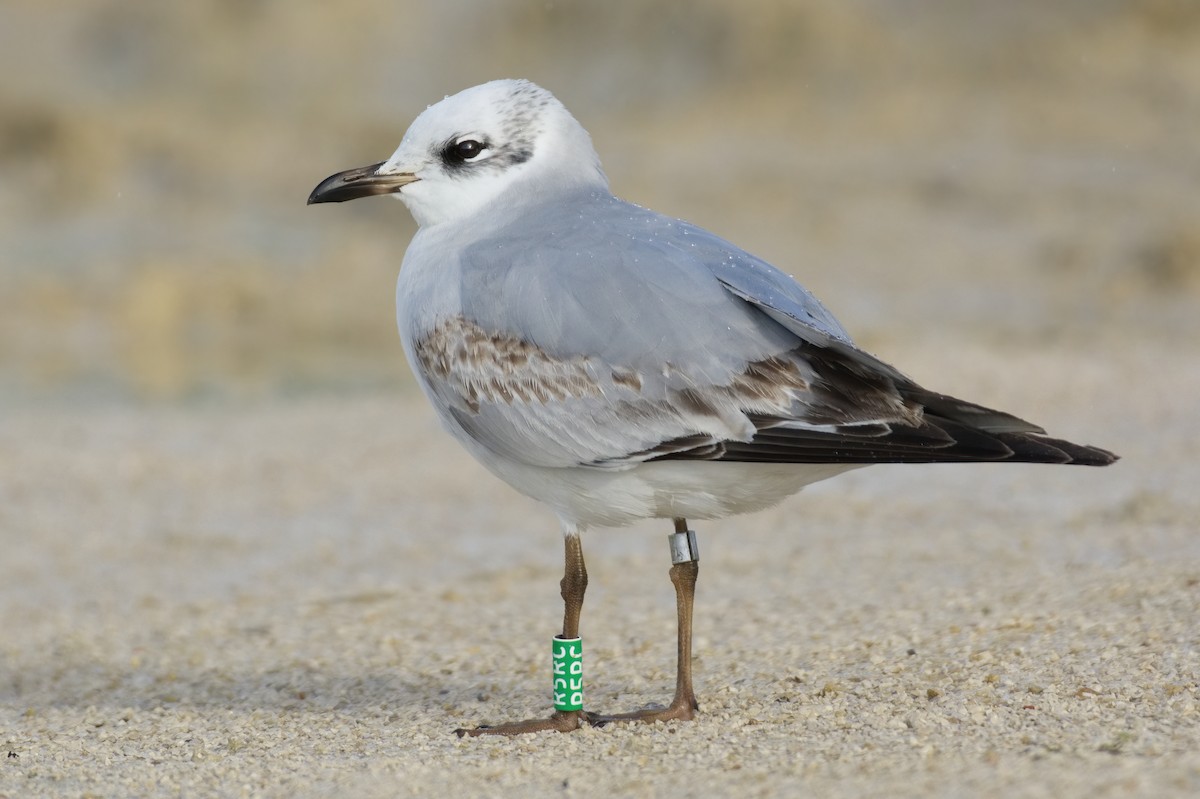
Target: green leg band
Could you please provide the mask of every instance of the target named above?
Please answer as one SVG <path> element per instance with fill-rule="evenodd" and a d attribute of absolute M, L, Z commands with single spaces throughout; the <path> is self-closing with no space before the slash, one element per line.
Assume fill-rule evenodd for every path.
<path fill-rule="evenodd" d="M 566 639 L 556 636 L 552 641 L 552 666 L 554 707 L 556 711 L 578 711 L 583 709 L 583 671 L 581 638 Z"/>

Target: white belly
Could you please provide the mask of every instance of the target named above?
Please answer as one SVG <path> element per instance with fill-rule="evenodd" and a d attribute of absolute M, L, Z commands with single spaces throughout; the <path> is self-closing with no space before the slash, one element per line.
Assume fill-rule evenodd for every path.
<path fill-rule="evenodd" d="M 668 518 L 711 519 L 761 510 L 775 504 L 809 484 L 832 477 L 860 466 L 852 464 L 780 464 L 669 460 L 651 462 L 621 471 L 585 468 L 556 469 L 523 465 L 485 453 L 472 453 L 495 474 L 522 493 L 544 503 L 557 512 L 565 524 L 579 526 L 622 526 L 644 518 Z"/>

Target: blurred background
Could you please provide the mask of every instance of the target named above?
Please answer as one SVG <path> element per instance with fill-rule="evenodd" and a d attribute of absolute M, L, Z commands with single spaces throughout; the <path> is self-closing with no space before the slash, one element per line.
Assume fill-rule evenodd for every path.
<path fill-rule="evenodd" d="M 455 795 L 616 793 L 789 794 L 891 796 L 899 785 L 927 795 L 1194 796 L 1199 794 L 1200 492 L 1200 0 L 141 0 L 0 0 L 0 708 L 0 796 L 311 795 Z M 489 476 L 441 430 L 405 366 L 394 317 L 394 280 L 415 225 L 390 197 L 306 208 L 309 191 L 330 173 L 388 158 L 414 116 L 449 93 L 499 77 L 527 77 L 552 90 L 590 131 L 617 195 L 709 228 L 793 274 L 825 302 L 861 344 L 927 386 L 1025 416 L 1064 437 L 1113 449 L 1124 459 L 1110 469 L 879 467 L 831 480 L 766 513 L 703 527 L 706 564 L 696 618 L 697 676 L 709 721 L 672 735 L 670 767 L 647 777 L 646 760 L 662 761 L 662 735 L 575 739 L 593 751 L 522 745 L 520 760 L 465 755 L 449 729 L 530 713 L 543 673 L 545 638 L 560 622 L 561 543 L 552 515 Z M 589 536 L 588 648 L 603 709 L 626 710 L 666 696 L 675 627 L 660 524 L 642 523 L 640 533 Z"/>
<path fill-rule="evenodd" d="M 705 225 L 796 275 L 828 304 L 865 346 L 887 359 L 894 343 L 976 339 L 990 347 L 1063 347 L 1093 358 L 1131 341 L 1194 348 L 1200 338 L 1200 7 L 1194 0 L 976 0 L 879 0 L 616 2 L 346 0 L 337 4 L 250 0 L 133 3 L 123 0 L 4 0 L 0 19 L 0 403 L 174 402 L 398 388 L 409 382 L 392 316 L 394 276 L 414 227 L 402 205 L 386 199 L 306 208 L 310 188 L 329 173 L 388 157 L 415 114 L 448 93 L 497 77 L 528 77 L 553 91 L 591 132 L 617 195 Z"/>

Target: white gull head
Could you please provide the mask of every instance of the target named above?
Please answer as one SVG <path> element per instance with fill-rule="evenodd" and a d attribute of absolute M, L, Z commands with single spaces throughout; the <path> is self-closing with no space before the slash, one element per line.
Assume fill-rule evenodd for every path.
<path fill-rule="evenodd" d="M 311 195 L 308 202 L 338 202 L 368 195 L 392 193 L 404 202 L 421 228 L 467 220 L 496 203 L 510 204 L 525 196 L 551 196 L 558 191 L 592 188 L 607 191 L 607 182 L 588 133 L 550 92 L 526 80 L 497 80 L 465 90 L 427 108 L 411 125 L 394 154 L 382 163 L 338 173 L 323 181 Z"/>

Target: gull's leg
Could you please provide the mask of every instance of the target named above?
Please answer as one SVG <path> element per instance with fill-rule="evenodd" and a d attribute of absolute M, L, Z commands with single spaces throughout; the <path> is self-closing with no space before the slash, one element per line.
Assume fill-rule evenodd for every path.
<path fill-rule="evenodd" d="M 560 583 L 560 590 L 564 603 L 563 639 L 579 638 L 579 621 L 588 579 L 581 546 L 579 530 L 572 528 L 566 530 L 564 535 L 565 549 L 565 560 L 564 575 Z M 550 717 L 493 725 L 483 725 L 474 729 L 456 729 L 458 737 L 488 735 L 515 735 L 534 732 L 549 731 L 568 732 L 579 728 L 583 721 L 583 711 L 555 711 Z"/>
<path fill-rule="evenodd" d="M 676 592 L 678 624 L 677 653 L 677 674 L 674 698 L 668 707 L 649 708 L 633 712 L 611 715 L 586 714 L 588 723 L 599 726 L 612 722 L 627 721 L 651 722 L 673 720 L 691 720 L 699 708 L 693 688 L 691 662 L 691 643 L 694 594 L 698 571 L 698 554 L 694 532 L 688 531 L 686 519 L 675 518 L 675 534 L 671 536 L 672 566 L 669 573 Z"/>

